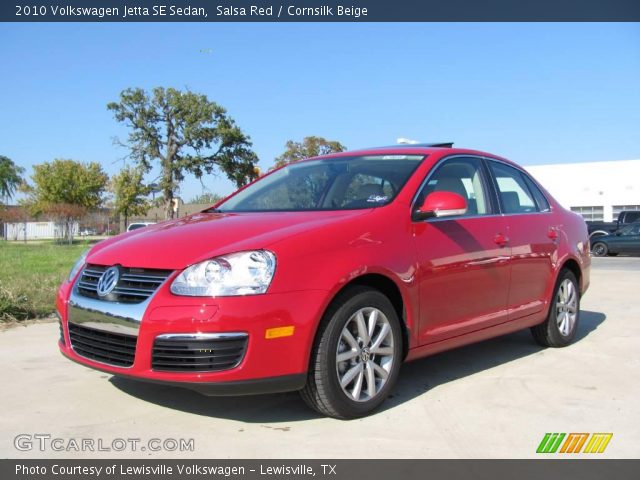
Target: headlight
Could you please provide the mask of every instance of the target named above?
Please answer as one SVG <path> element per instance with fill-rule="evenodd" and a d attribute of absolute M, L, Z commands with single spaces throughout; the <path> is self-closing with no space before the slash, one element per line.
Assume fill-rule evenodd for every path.
<path fill-rule="evenodd" d="M 87 251 L 83 252 L 76 262 L 74 263 L 73 267 L 72 267 L 68 277 L 68 281 L 72 281 L 84 265 L 88 254 L 90 250 L 85 250 Z"/>
<path fill-rule="evenodd" d="M 260 250 L 254 251 L 240 252 L 222 256 L 193 265 L 184 270 L 173 282 L 171 286 L 171 292 L 177 295 L 186 296 L 231 296 L 260 294 L 265 293 L 270 284 L 274 274 L 276 263 L 275 255 L 269 251 Z"/>

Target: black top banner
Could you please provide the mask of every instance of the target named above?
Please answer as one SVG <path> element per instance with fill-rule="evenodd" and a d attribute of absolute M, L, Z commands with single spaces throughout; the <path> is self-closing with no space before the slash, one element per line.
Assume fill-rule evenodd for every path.
<path fill-rule="evenodd" d="M 548 21 L 594 22 L 598 21 L 619 22 L 640 21 L 640 0 L 346 0 L 342 1 L 322 0 L 239 0 L 231 1 L 209 0 L 168 0 L 146 1 L 124 0 L 20 0 L 6 1 L 0 3 L 0 21 L 5 22 L 437 22 L 480 22 L 495 21 L 499 22 Z"/>

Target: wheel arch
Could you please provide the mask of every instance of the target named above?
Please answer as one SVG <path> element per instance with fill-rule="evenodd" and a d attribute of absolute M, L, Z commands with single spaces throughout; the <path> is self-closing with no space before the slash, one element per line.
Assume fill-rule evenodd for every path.
<path fill-rule="evenodd" d="M 377 272 L 372 272 L 363 274 L 352 279 L 344 284 L 332 294 L 323 311 L 323 318 L 327 311 L 341 295 L 347 290 L 355 286 L 366 287 L 376 290 L 383 294 L 388 298 L 397 314 L 400 321 L 400 326 L 402 331 L 403 359 L 407 356 L 410 346 L 411 331 L 410 322 L 408 318 L 410 315 L 407 311 L 407 302 L 401 290 L 395 281 L 388 276 Z M 316 328 L 313 339 L 314 343 L 316 341 L 322 320 Z"/>
<path fill-rule="evenodd" d="M 572 272 L 575 276 L 577 281 L 580 288 L 580 294 L 582 295 L 583 291 L 582 276 L 582 270 L 578 262 L 573 258 L 567 258 L 562 264 L 558 272 L 558 277 L 562 270 L 566 269 Z M 556 279 L 557 282 L 557 276 Z"/>
<path fill-rule="evenodd" d="M 609 253 L 616 253 L 615 251 L 611 249 L 611 245 L 605 240 L 598 240 L 599 237 L 595 237 L 594 239 L 590 240 L 590 250 L 593 251 L 593 247 L 597 244 L 599 243 L 604 245 L 607 249 L 608 254 Z"/>

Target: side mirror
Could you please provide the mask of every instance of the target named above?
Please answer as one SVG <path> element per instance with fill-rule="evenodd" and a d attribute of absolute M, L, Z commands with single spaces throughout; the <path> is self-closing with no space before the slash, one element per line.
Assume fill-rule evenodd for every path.
<path fill-rule="evenodd" d="M 425 199 L 423 203 L 418 210 L 414 211 L 412 216 L 413 220 L 423 220 L 436 217 L 437 218 L 461 215 L 465 214 L 467 210 L 467 203 L 464 197 L 454 192 L 442 191 L 437 191 L 429 194 Z"/>

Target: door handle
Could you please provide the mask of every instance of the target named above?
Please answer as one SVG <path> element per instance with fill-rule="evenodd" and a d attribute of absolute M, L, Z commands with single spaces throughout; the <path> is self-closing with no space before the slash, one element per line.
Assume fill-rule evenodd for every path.
<path fill-rule="evenodd" d="M 502 247 L 506 246 L 509 241 L 508 237 L 501 233 L 497 233 L 494 237 L 494 241 L 498 246 Z"/>

